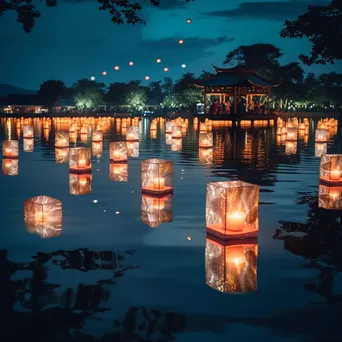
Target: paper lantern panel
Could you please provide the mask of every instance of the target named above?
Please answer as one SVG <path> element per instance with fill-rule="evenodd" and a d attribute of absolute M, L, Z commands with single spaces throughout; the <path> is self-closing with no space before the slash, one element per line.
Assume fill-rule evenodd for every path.
<path fill-rule="evenodd" d="M 287 129 L 287 133 L 286 140 L 289 141 L 297 141 L 298 139 L 298 129 L 295 127 L 288 127 Z"/>
<path fill-rule="evenodd" d="M 19 156 L 19 141 L 15 140 L 4 140 L 2 145 L 2 149 L 3 157 L 6 158 L 17 159 Z"/>
<path fill-rule="evenodd" d="M 200 133 L 199 136 L 199 147 L 202 148 L 212 148 L 213 146 L 213 134 L 211 133 Z"/>
<path fill-rule="evenodd" d="M 171 144 L 171 151 L 176 152 L 181 151 L 182 149 L 182 139 L 173 139 L 172 137 Z"/>
<path fill-rule="evenodd" d="M 172 130 L 174 125 L 175 125 L 175 123 L 171 121 L 167 121 L 169 122 L 166 122 L 166 131 L 165 129 L 166 134 L 172 134 Z"/>
<path fill-rule="evenodd" d="M 320 180 L 324 182 L 335 183 L 342 183 L 342 154 L 326 154 L 321 157 L 320 170 Z"/>
<path fill-rule="evenodd" d="M 103 132 L 100 130 L 94 130 L 92 133 L 92 142 L 102 142 L 103 140 Z"/>
<path fill-rule="evenodd" d="M 321 184 L 319 186 L 319 196 L 318 198 L 319 208 L 329 209 L 336 210 L 342 210 L 342 186 L 329 186 Z"/>
<path fill-rule="evenodd" d="M 169 195 L 159 198 L 143 195 L 142 194 L 141 203 L 141 221 L 146 224 L 153 228 L 158 228 L 162 223 L 172 222 L 172 195 Z"/>
<path fill-rule="evenodd" d="M 23 151 L 26 152 L 33 152 L 34 150 L 34 139 L 24 139 L 23 142 Z"/>
<path fill-rule="evenodd" d="M 23 128 L 23 138 L 30 138 L 28 139 L 34 138 L 34 130 L 32 125 L 25 125 Z"/>
<path fill-rule="evenodd" d="M 55 147 L 58 148 L 68 148 L 69 146 L 69 133 L 65 132 L 57 132 L 55 135 Z"/>
<path fill-rule="evenodd" d="M 97 158 L 100 158 L 102 156 L 103 152 L 103 142 L 92 142 L 92 155 Z"/>
<path fill-rule="evenodd" d="M 297 153 L 297 142 L 295 141 L 286 141 L 285 144 L 285 154 L 288 155 L 293 155 Z"/>
<path fill-rule="evenodd" d="M 56 148 L 55 151 L 55 159 L 57 164 L 61 164 L 68 163 L 69 159 L 69 148 Z"/>
<path fill-rule="evenodd" d="M 109 144 L 110 156 L 110 161 L 113 162 L 123 162 L 128 160 L 127 147 L 127 143 L 125 142 L 112 142 Z"/>
<path fill-rule="evenodd" d="M 4 158 L 3 160 L 2 158 L 2 174 L 6 176 L 17 176 L 19 172 L 19 170 L 18 159 L 8 159 Z"/>
<path fill-rule="evenodd" d="M 317 143 L 316 141 L 315 146 L 315 157 L 322 157 L 322 155 L 327 154 L 327 143 Z"/>
<path fill-rule="evenodd" d="M 126 140 L 129 141 L 139 141 L 139 127 L 133 126 L 131 126 L 127 128 L 126 135 Z"/>
<path fill-rule="evenodd" d="M 69 194 L 78 196 L 82 195 L 91 194 L 92 192 L 92 174 L 90 173 L 78 174 L 72 174 L 72 172 L 69 176 Z"/>
<path fill-rule="evenodd" d="M 90 148 L 78 147 L 76 148 L 70 148 L 69 161 L 69 168 L 71 172 L 91 172 L 92 165 L 91 164 L 91 152 Z"/>
<path fill-rule="evenodd" d="M 139 150 L 140 146 L 139 142 L 133 142 L 129 141 L 131 142 L 127 142 L 127 154 L 129 158 L 138 158 L 139 156 Z"/>
<path fill-rule="evenodd" d="M 316 129 L 315 136 L 315 142 L 320 143 L 324 143 L 328 142 L 328 130 L 324 129 Z"/>
<path fill-rule="evenodd" d="M 251 236 L 256 237 L 258 230 L 258 212 L 259 186 L 239 181 L 228 181 L 226 182 L 212 182 L 207 184 L 206 201 L 206 225 L 208 232 L 213 234 L 223 239 L 232 237 L 237 238 L 249 237 Z"/>
<path fill-rule="evenodd" d="M 204 165 L 209 165 L 213 164 L 213 148 L 199 148 L 199 162 Z"/>
<path fill-rule="evenodd" d="M 175 124 L 172 128 L 172 139 L 181 139 L 182 137 L 182 130 L 180 126 L 176 125 Z"/>
<path fill-rule="evenodd" d="M 128 180 L 128 167 L 127 163 L 119 163 L 115 162 L 117 163 L 112 163 L 110 164 L 109 175 L 110 180 L 120 182 L 127 182 Z"/>

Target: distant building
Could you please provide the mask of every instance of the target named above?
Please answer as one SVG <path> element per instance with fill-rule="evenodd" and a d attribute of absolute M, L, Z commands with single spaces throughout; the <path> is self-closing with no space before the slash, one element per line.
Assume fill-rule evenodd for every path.
<path fill-rule="evenodd" d="M 44 107 L 41 100 L 35 95 L 11 94 L 6 97 L 0 100 L 0 105 L 2 109 L 5 113 L 14 114 L 19 114 L 30 113 L 37 114 L 42 113 L 48 111 Z"/>
<path fill-rule="evenodd" d="M 153 114 L 162 108 L 160 102 L 154 99 L 149 99 L 145 105 L 144 105 L 142 110 L 143 112 L 143 114 Z"/>
<path fill-rule="evenodd" d="M 53 108 L 53 112 L 58 113 L 65 112 L 69 112 L 76 111 L 77 107 L 75 101 L 72 99 L 61 99 L 59 100 L 58 100 Z"/>

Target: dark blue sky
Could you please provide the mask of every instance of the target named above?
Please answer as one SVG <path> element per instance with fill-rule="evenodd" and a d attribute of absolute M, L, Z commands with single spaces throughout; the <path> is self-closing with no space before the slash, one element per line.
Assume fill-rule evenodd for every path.
<path fill-rule="evenodd" d="M 196 0 L 192 3 L 186 3 L 180 0 L 161 0 L 161 8 L 146 6 L 141 14 L 147 21 L 146 25 L 125 25 L 118 26 L 111 23 L 109 15 L 98 10 L 96 1 L 87 1 L 79 3 L 75 0 L 59 0 L 59 7 L 46 9 L 42 6 L 42 15 L 31 34 L 24 33 L 20 25 L 16 23 L 14 13 L 6 13 L 0 20 L 1 63 L 0 68 L 1 82 L 29 89 L 38 89 L 40 84 L 46 79 L 60 79 L 71 85 L 75 80 L 95 76 L 97 80 L 107 83 L 140 79 L 147 83 L 144 79 L 146 75 L 150 76 L 150 81 L 162 79 L 165 75 L 176 78 L 185 72 L 192 72 L 199 76 L 202 70 L 212 71 L 212 64 L 222 66 L 225 55 L 240 45 L 248 45 L 256 43 L 271 43 L 281 48 L 284 54 L 283 63 L 294 61 L 301 52 L 307 53 L 310 44 L 303 40 L 284 40 L 279 37 L 279 32 L 285 19 L 294 19 L 297 15 L 306 11 L 308 4 L 319 4 L 325 0 L 275 0 L 271 1 L 215 0 Z M 342 63 L 331 66 L 314 66 L 304 70 L 316 72 L 340 71 Z M 185 22 L 187 18 L 193 19 L 190 25 Z M 154 62 L 158 58 L 162 59 L 161 65 Z M 121 67 L 119 71 L 114 71 L 115 64 Z M 164 67 L 170 68 L 168 74 L 163 71 Z M 183 45 L 178 44 L 179 39 L 185 40 Z M 129 61 L 134 61 L 135 65 L 130 68 Z M 107 76 L 102 76 L 102 71 L 107 71 Z M 185 70 L 180 66 L 186 64 Z"/>

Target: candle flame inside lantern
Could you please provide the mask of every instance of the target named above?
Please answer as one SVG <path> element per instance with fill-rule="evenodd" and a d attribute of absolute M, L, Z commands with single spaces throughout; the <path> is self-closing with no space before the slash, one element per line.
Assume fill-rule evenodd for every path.
<path fill-rule="evenodd" d="M 156 177 L 154 180 L 154 181 L 153 185 L 154 189 L 161 190 L 165 188 L 165 178 L 161 177 Z"/>

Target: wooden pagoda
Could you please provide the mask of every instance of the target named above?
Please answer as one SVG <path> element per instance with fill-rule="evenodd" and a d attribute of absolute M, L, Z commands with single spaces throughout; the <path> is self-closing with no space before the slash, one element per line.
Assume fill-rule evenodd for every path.
<path fill-rule="evenodd" d="M 208 95 L 219 96 L 220 104 L 226 103 L 229 98 L 232 97 L 234 105 L 233 106 L 235 115 L 237 112 L 237 106 L 243 97 L 247 104 L 254 97 L 267 96 L 267 114 L 270 114 L 270 89 L 278 86 L 281 84 L 267 80 L 259 75 L 257 73 L 255 69 L 249 69 L 239 66 L 227 69 L 214 66 L 217 74 L 207 80 L 201 81 L 197 81 L 194 85 L 203 89 L 204 89 L 204 108 L 206 113 L 207 104 L 206 101 Z"/>

